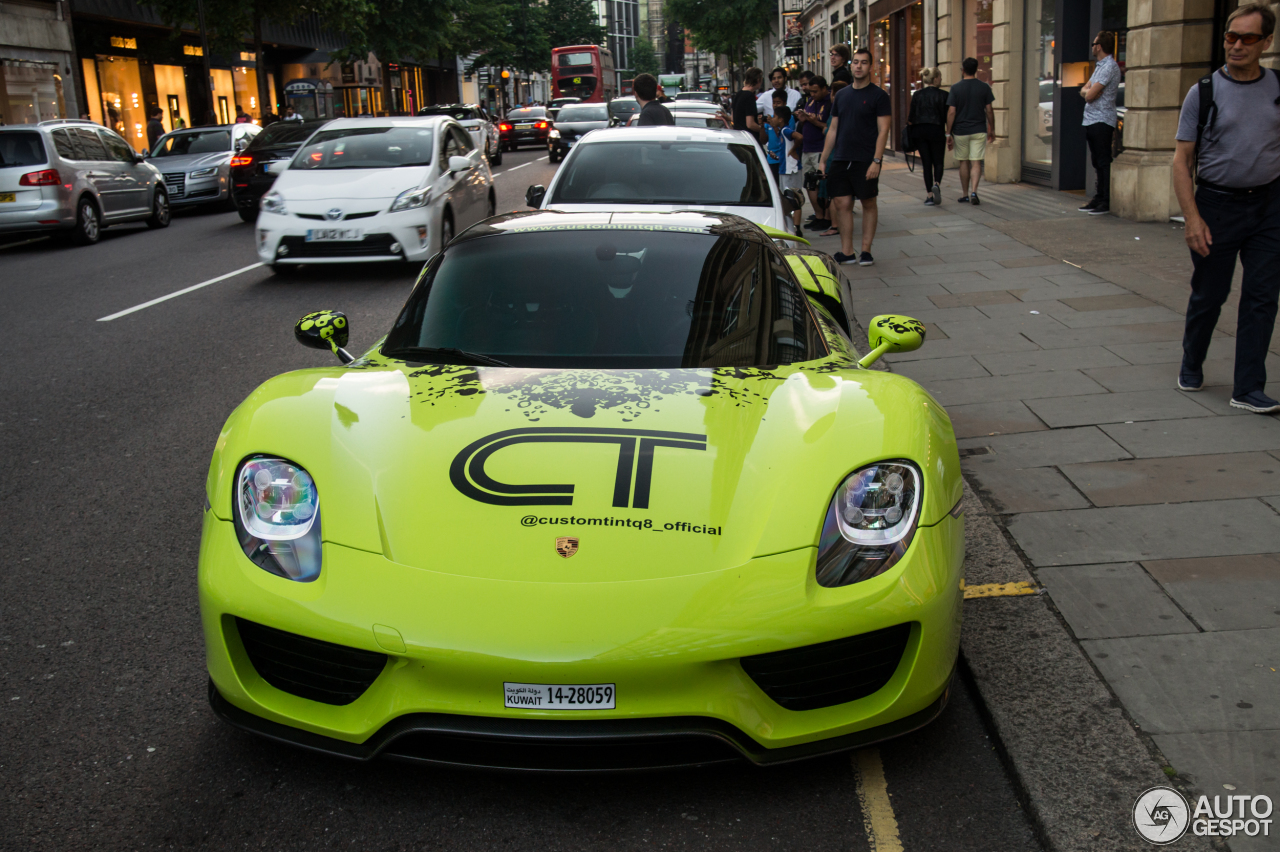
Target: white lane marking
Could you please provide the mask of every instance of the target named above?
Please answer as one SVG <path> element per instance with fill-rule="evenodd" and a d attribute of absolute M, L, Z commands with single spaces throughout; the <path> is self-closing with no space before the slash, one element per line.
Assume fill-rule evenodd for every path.
<path fill-rule="evenodd" d="M 228 279 L 249 271 L 263 266 L 262 261 L 242 268 L 160 297 L 98 319 L 101 322 L 110 321 L 144 309 L 202 288 Z"/>
<path fill-rule="evenodd" d="M 507 169 L 503 172 L 504 174 L 517 169 L 522 168 L 536 161 L 530 161 L 532 162 L 527 162 L 520 165 L 511 167 Z"/>

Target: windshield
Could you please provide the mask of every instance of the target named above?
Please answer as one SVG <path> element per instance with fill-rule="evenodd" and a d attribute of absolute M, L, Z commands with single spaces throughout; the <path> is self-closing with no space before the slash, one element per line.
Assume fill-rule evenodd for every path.
<path fill-rule="evenodd" d="M 454 244 L 430 266 L 396 322 L 382 350 L 389 357 L 428 362 L 435 359 L 420 349 L 456 349 L 492 357 L 517 367 L 650 368 L 753 366 L 809 360 L 827 355 L 801 291 L 786 277 L 779 257 L 761 243 L 736 236 L 666 230 L 632 230 L 619 226 L 552 225 Z"/>
<path fill-rule="evenodd" d="M 563 53 L 559 55 L 559 67 L 565 67 L 590 66 L 594 64 L 595 60 L 595 55 L 590 52 L 578 52 L 574 53 Z"/>
<path fill-rule="evenodd" d="M 608 121 L 608 112 L 604 105 L 596 106 L 566 106 L 558 113 L 557 123 Z"/>
<path fill-rule="evenodd" d="M 159 141 L 150 156 L 155 157 L 175 156 L 227 152 L 231 150 L 231 131 L 227 129 L 218 130 L 174 133 Z"/>
<path fill-rule="evenodd" d="M 622 117 L 626 117 L 639 110 L 638 102 L 633 99 L 615 99 L 608 104 L 608 108 L 611 115 Z"/>
<path fill-rule="evenodd" d="M 676 100 L 694 100 L 711 101 L 711 94 L 708 92 L 680 92 L 675 97 Z"/>
<path fill-rule="evenodd" d="M 580 99 L 571 97 L 562 98 L 554 99 L 551 103 L 551 108 L 559 108 L 572 103 L 577 103 Z"/>
<path fill-rule="evenodd" d="M 539 107 L 537 108 L 522 108 L 513 110 L 508 113 L 508 120 L 537 119 L 546 118 L 546 112 L 544 108 Z"/>
<path fill-rule="evenodd" d="M 39 131 L 5 131 L 0 133 L 0 168 L 39 165 L 48 161 Z"/>
<path fill-rule="evenodd" d="M 301 149 L 289 168 L 295 169 L 364 169 L 424 166 L 431 164 L 433 132 L 431 128 L 419 126 L 399 126 L 395 127 L 355 127 L 321 131 Z"/>
<path fill-rule="evenodd" d="M 730 205 L 737 206 L 773 206 L 769 180 L 760 164 L 756 145 L 684 141 L 639 141 L 603 142 L 580 146 L 562 169 L 550 204 L 593 203 Z"/>

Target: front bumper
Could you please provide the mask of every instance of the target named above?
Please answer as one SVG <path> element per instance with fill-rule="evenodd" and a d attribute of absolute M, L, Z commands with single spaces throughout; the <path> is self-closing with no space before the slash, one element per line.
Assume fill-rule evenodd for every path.
<path fill-rule="evenodd" d="M 326 543 L 322 575 L 313 583 L 294 583 L 262 571 L 242 554 L 231 524 L 206 513 L 200 560 L 200 600 L 214 708 L 229 722 L 269 737 L 358 760 L 384 755 L 432 762 L 531 769 L 612 769 L 694 764 L 744 758 L 761 765 L 859 746 L 912 730 L 941 712 L 958 654 L 964 522 L 950 517 L 918 532 L 908 556 L 883 577 L 835 590 L 816 586 L 811 548 L 751 560 L 732 569 L 645 582 L 559 584 L 496 582 L 400 565 L 375 554 Z M 740 658 L 836 640 L 907 623 L 912 628 L 900 660 L 883 687 L 860 699 L 810 710 L 788 710 L 773 701 L 744 670 Z M 236 626 L 237 618 L 387 657 L 387 663 L 363 695 L 344 705 L 321 703 L 270 686 L 255 669 Z M 561 711 L 505 708 L 502 683 L 616 683 L 618 709 Z M 582 766 L 568 765 L 551 745 L 569 743 L 608 746 Z M 634 759 L 638 743 L 648 743 L 670 757 Z"/>
<path fill-rule="evenodd" d="M 394 213 L 383 212 L 371 217 L 337 222 L 303 219 L 295 216 L 261 212 L 255 224 L 255 240 L 260 261 L 270 264 L 314 264 L 404 261 L 424 261 L 433 254 L 432 247 L 434 224 L 425 208 Z M 359 228 L 361 240 L 311 243 L 306 240 L 308 230 L 338 227 Z"/>
<path fill-rule="evenodd" d="M 230 198 L 230 181 L 226 175 L 216 175 L 194 179 L 184 176 L 180 181 L 167 174 L 164 181 L 171 208 L 219 202 Z"/>

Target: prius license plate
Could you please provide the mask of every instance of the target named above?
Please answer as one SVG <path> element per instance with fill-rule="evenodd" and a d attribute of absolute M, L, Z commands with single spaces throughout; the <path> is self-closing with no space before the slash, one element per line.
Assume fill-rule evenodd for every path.
<path fill-rule="evenodd" d="M 16 197 L 15 193 L 9 192 L 0 193 L 0 203 L 11 203 L 16 202 Z"/>
<path fill-rule="evenodd" d="M 504 686 L 505 704 L 506 708 L 533 709 L 585 710 L 615 709 L 615 684 L 570 685 L 562 684 L 534 684 L 505 682 Z"/>
<path fill-rule="evenodd" d="M 338 241 L 357 241 L 363 238 L 359 228 L 326 228 L 324 229 L 308 229 L 305 242 Z"/>

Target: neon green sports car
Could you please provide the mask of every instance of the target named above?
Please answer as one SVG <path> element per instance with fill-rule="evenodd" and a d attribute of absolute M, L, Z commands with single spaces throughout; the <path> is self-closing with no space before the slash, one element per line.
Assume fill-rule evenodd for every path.
<path fill-rule="evenodd" d="M 335 352 L 341 362 L 268 380 L 232 413 L 219 437 L 209 470 L 198 588 L 214 709 L 225 721 L 260 735 L 355 760 L 384 756 L 446 764 L 544 770 L 636 769 L 746 760 L 766 765 L 859 746 L 916 729 L 942 712 L 953 676 L 960 635 L 964 541 L 959 464 L 950 418 L 931 396 L 907 378 L 864 368 L 883 353 L 913 350 L 923 342 L 924 326 L 908 317 L 880 316 L 870 323 L 871 353 L 859 361 L 849 336 L 849 285 L 831 259 L 815 250 L 780 251 L 769 232 L 740 217 L 710 213 L 541 213 L 496 217 L 467 230 L 430 261 L 387 336 L 356 360 L 346 353 L 347 319 L 335 311 L 307 315 L 294 328 L 300 342 Z"/>

